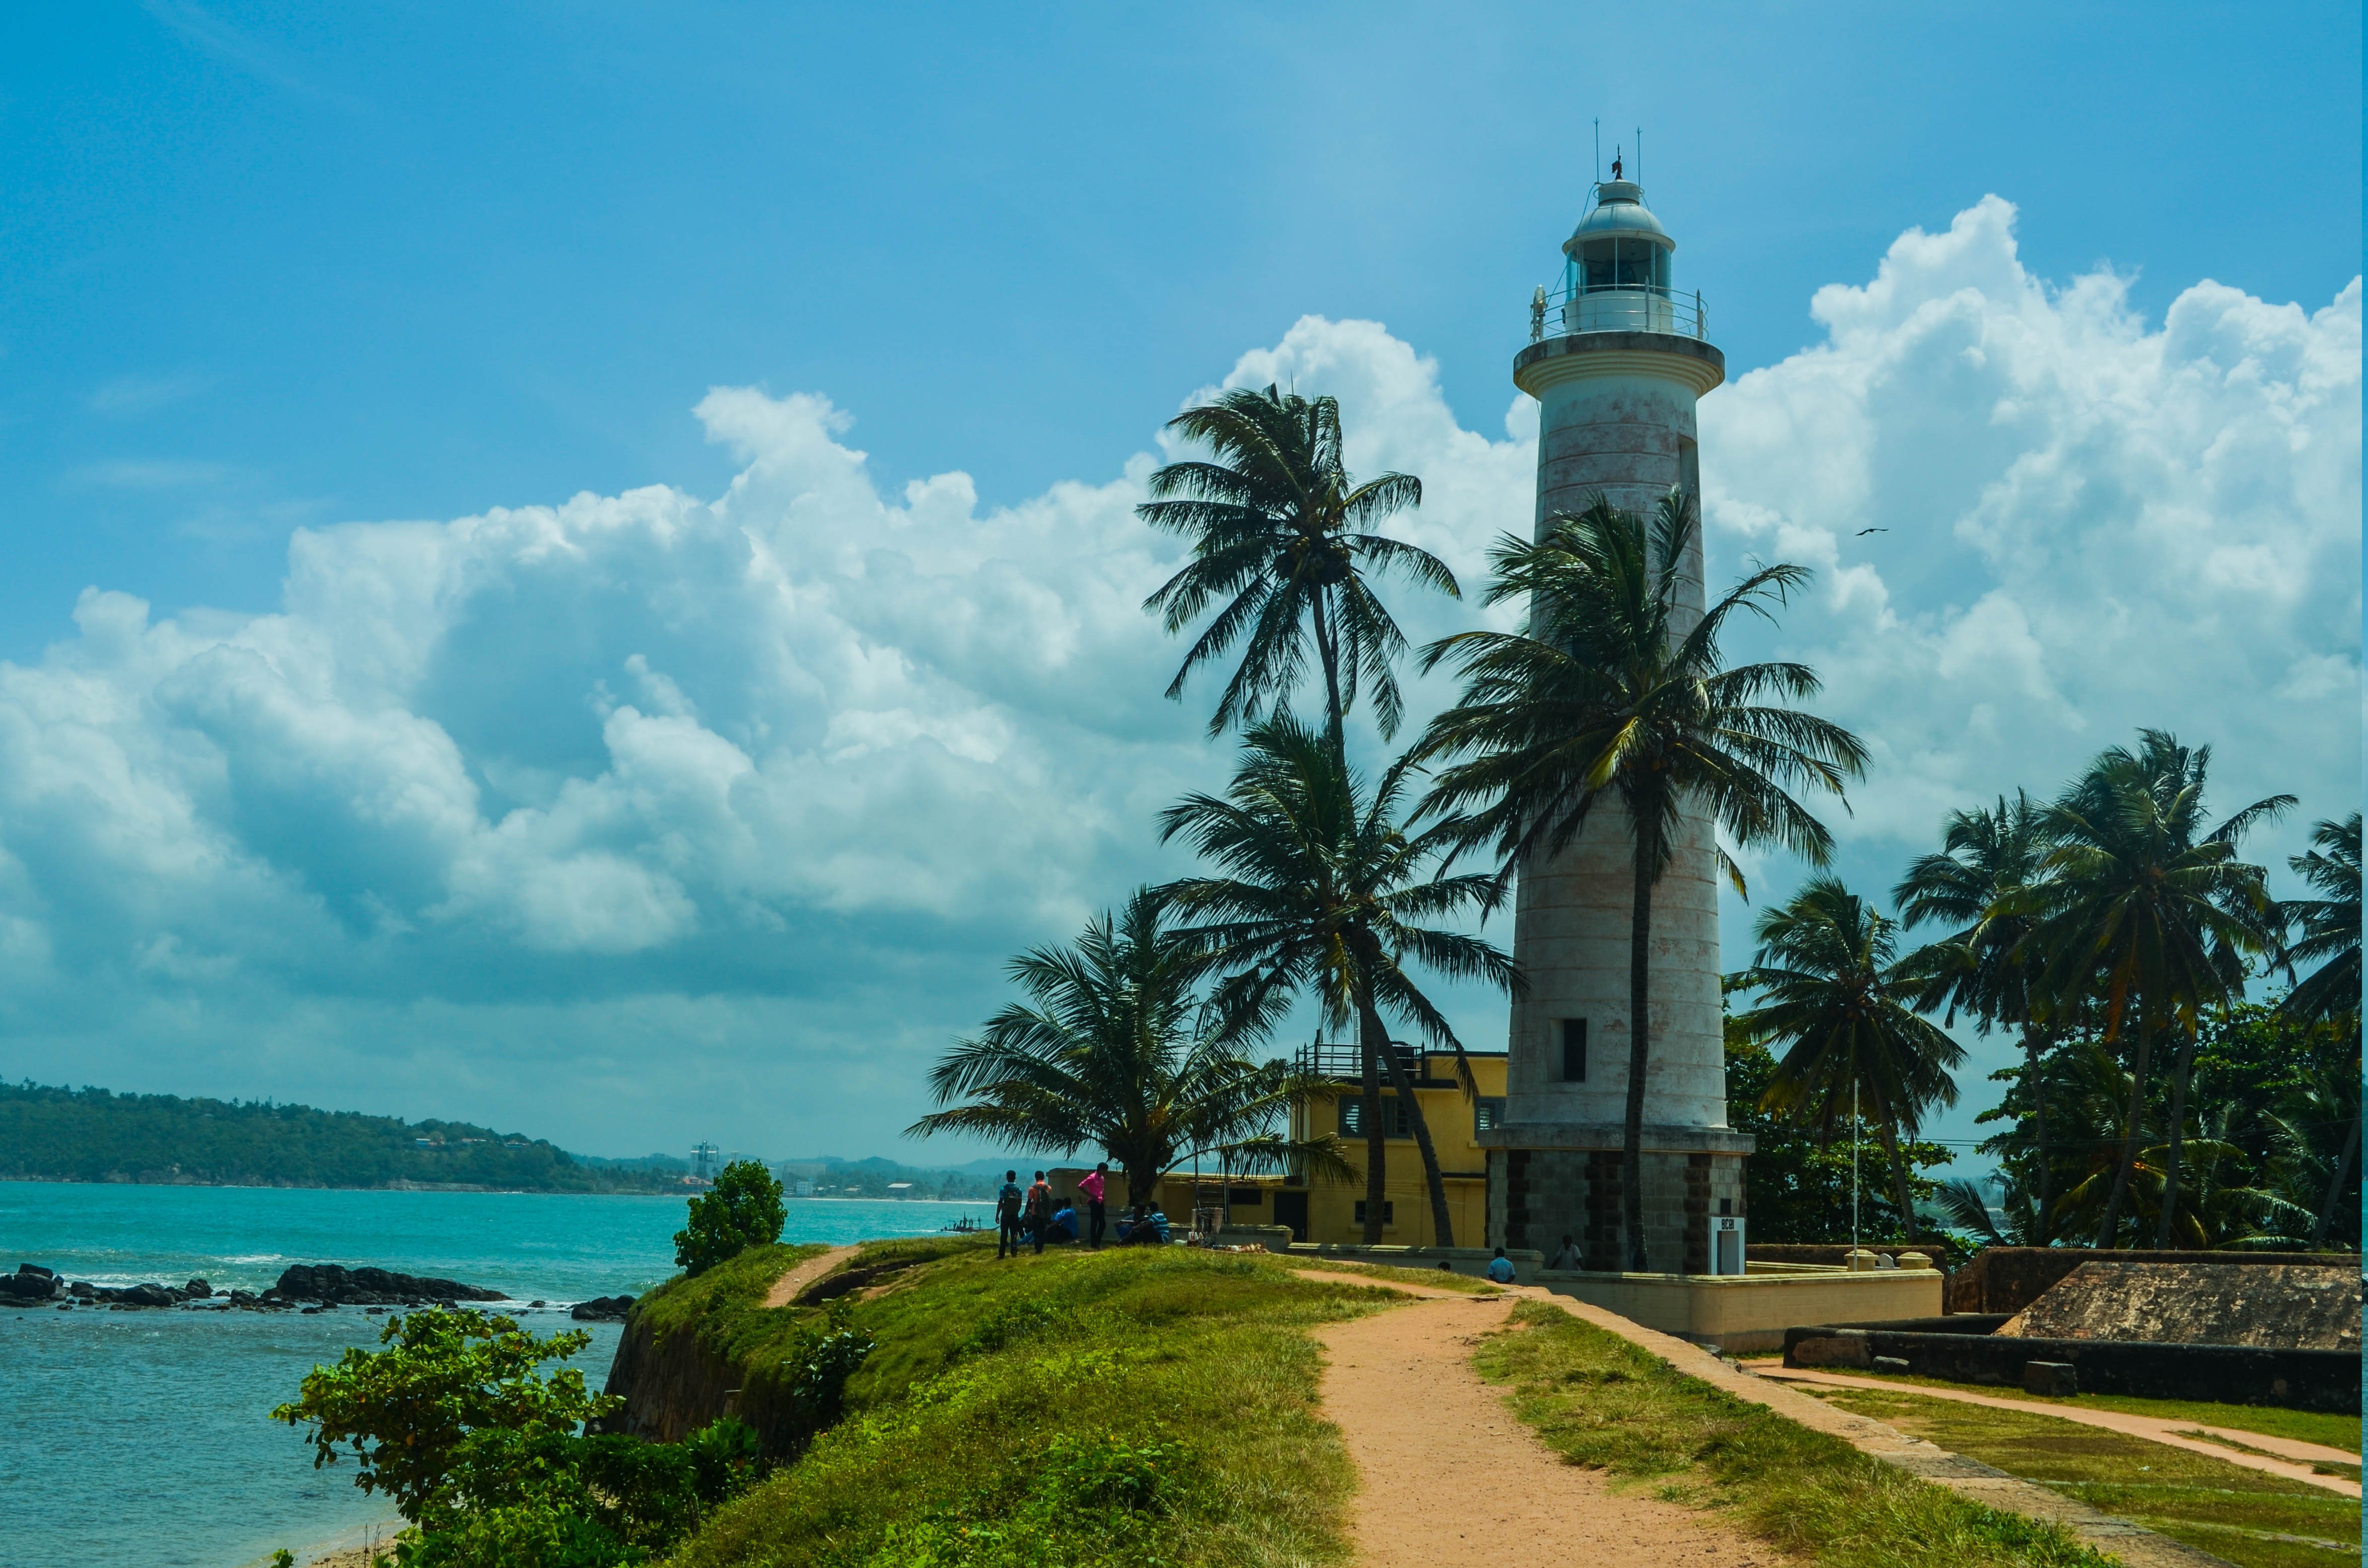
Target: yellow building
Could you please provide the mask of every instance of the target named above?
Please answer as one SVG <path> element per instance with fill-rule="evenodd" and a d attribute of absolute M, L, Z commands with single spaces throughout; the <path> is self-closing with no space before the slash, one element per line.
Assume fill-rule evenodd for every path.
<path fill-rule="evenodd" d="M 1486 1245 L 1486 1160 L 1476 1133 L 1492 1125 L 1504 1102 L 1507 1054 L 1466 1051 L 1476 1082 L 1477 1096 L 1467 1096 L 1455 1074 L 1453 1052 L 1397 1048 L 1439 1159 L 1455 1245 Z M 1353 1244 L 1363 1240 L 1364 1185 L 1295 1176 L 1220 1177 L 1216 1170 L 1170 1172 L 1158 1198 L 1162 1210 L 1179 1221 L 1198 1210 L 1224 1210 L 1234 1225 L 1288 1225 L 1297 1241 Z M 1352 1044 L 1319 1044 L 1301 1048 L 1297 1065 L 1322 1077 L 1326 1087 L 1293 1103 L 1289 1135 L 1301 1142 L 1329 1132 L 1338 1136 L 1350 1163 L 1361 1169 L 1364 1157 L 1359 1051 Z M 1395 1245 L 1438 1245 L 1420 1156 L 1407 1117 L 1385 1073 L 1381 1105 L 1385 1128 L 1383 1243 Z"/>

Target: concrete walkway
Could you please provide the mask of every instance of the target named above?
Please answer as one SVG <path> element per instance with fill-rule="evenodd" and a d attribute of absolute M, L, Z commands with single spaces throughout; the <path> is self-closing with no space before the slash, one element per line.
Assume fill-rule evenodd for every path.
<path fill-rule="evenodd" d="M 1875 1378 L 1861 1378 L 1815 1370 L 1784 1369 L 1780 1362 L 1752 1362 L 1748 1369 L 1780 1381 L 1915 1394 L 1950 1402 L 2043 1415 L 2138 1437 L 2213 1457 L 2236 1465 L 2313 1484 L 2356 1499 L 2362 1496 L 2362 1483 L 2346 1477 L 2319 1474 L 2311 1468 L 2314 1462 L 2359 1465 L 2361 1455 L 2302 1441 L 2185 1420 L 2173 1420 L 2089 1407 L 2065 1405 Z M 2221 1443 L 2186 1435 L 2202 1431 L 2263 1452 L 2242 1453 Z"/>

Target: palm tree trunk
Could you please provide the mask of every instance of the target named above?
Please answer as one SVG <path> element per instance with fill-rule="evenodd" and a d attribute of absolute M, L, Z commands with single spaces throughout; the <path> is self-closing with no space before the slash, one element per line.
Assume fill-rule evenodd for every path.
<path fill-rule="evenodd" d="M 1644 1236 L 1642 1142 L 1645 1079 L 1649 1061 L 1648 997 L 1651 905 L 1657 859 L 1655 839 L 1658 820 L 1640 812 L 1632 817 L 1635 844 L 1630 965 L 1629 1056 L 1623 1119 L 1622 1168 L 1622 1223 L 1626 1235 L 1627 1267 L 1634 1272 L 1648 1272 L 1648 1256 Z"/>
<path fill-rule="evenodd" d="M 2142 1016 L 2122 1149 L 2095 1244 L 2098 1249 L 2109 1249 L 2113 1245 L 2123 1204 L 2132 1178 L 2139 1149 L 2144 1091 L 2154 1031 L 2151 1019 Z"/>
<path fill-rule="evenodd" d="M 2332 1216 L 2359 1148 L 2362 1127 L 2361 1112 L 2355 1108 L 2342 1153 L 2336 1163 L 2325 1197 L 2315 1218 L 2309 1243 L 2310 1250 L 2317 1252 L 2323 1246 Z"/>
<path fill-rule="evenodd" d="M 1319 588 L 1311 601 L 1311 616 L 1326 691 L 1328 733 L 1336 750 L 1344 750 L 1344 711 L 1338 676 L 1338 653 L 1326 609 L 1329 588 Z"/>
<path fill-rule="evenodd" d="M 1382 1243 L 1385 1206 L 1385 1133 L 1381 1112 L 1381 1052 L 1386 1049 L 1386 1036 L 1370 1007 L 1360 1007 L 1361 1110 L 1366 1146 L 1365 1217 L 1361 1233 L 1364 1244 L 1372 1245 Z"/>
<path fill-rule="evenodd" d="M 2026 1022 L 2023 1034 L 2027 1055 L 2027 1076 L 2032 1095 L 2034 1134 L 2038 1163 L 2036 1195 L 2035 1233 L 2031 1244 L 2044 1247 L 2052 1242 L 2052 1162 L 2046 1130 L 2044 1044 L 2044 1034 Z"/>
<path fill-rule="evenodd" d="M 2157 1229 L 2157 1247 L 2163 1250 L 2169 1250 L 2180 1187 L 2181 1144 L 2188 1084 L 2195 1041 L 2194 1031 L 2190 1028 L 2183 1036 L 2175 1065 L 2164 1188 Z"/>
<path fill-rule="evenodd" d="M 1388 1047 L 1385 1040 L 1382 1056 L 1387 1066 L 1395 1091 L 1407 1109 L 1410 1128 L 1421 1159 L 1431 1209 L 1436 1246 L 1449 1247 L 1454 1245 L 1440 1166 L 1413 1084 L 1395 1051 Z M 1360 1002 L 1368 1032 L 1384 1032 L 1380 1019 L 1369 1001 Z"/>

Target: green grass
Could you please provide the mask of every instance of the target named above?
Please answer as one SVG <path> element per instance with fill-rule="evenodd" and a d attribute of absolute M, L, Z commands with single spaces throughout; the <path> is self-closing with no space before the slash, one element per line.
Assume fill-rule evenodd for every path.
<path fill-rule="evenodd" d="M 1344 1510 L 1354 1471 L 1315 1403 L 1321 1363 L 1307 1329 L 1373 1310 L 1394 1299 L 1384 1288 L 1305 1278 L 1274 1260 L 1178 1248 L 1063 1252 L 997 1261 L 989 1243 L 934 1240 L 869 1249 L 858 1264 L 894 1254 L 917 1259 L 891 1287 L 852 1307 L 854 1324 L 877 1340 L 871 1358 L 848 1385 L 849 1415 L 795 1462 L 711 1519 L 671 1560 L 680 1568 L 791 1563 L 816 1568 L 1119 1568 L 1164 1564 L 1290 1565 L 1345 1562 Z"/>
<path fill-rule="evenodd" d="M 1882 1373 L 1884 1381 L 1962 1391 L 2027 1402 L 2036 1405 L 2056 1405 L 2102 1410 L 2234 1429 L 2321 1445 L 2356 1454 L 2362 1451 L 2362 1421 L 2355 1413 L 2327 1413 L 2200 1401 L 2168 1400 L 2088 1393 L 2064 1397 L 2032 1395 L 2014 1387 L 1969 1384 L 1913 1375 Z"/>
<path fill-rule="evenodd" d="M 744 1361 L 794 1334 L 803 1315 L 792 1309 L 766 1309 L 764 1299 L 779 1278 L 796 1264 L 828 1250 L 821 1245 L 775 1245 L 751 1248 L 694 1278 L 678 1275 L 647 1293 L 636 1306 L 635 1318 L 647 1323 L 659 1341 L 687 1330 L 696 1333 L 703 1346 L 734 1361 Z"/>
<path fill-rule="evenodd" d="M 1925 1398 L 1913 1392 L 1835 1388 L 1796 1385 L 1843 1409 L 1868 1416 L 2236 1562 L 2242 1568 L 2328 1568 L 2359 1553 L 2361 1504 L 2331 1491 L 2145 1439 L 2075 1424 L 2034 1409 L 2027 1413 Z M 2279 1535 L 2335 1543 L 2342 1551 L 2272 1538 Z"/>
<path fill-rule="evenodd" d="M 1795 1559 L 1833 1568 L 2106 1568 L 2112 1562 L 2055 1527 L 1982 1506 L 1873 1459 L 1838 1438 L 1815 1431 L 1682 1373 L 1634 1345 L 1541 1301 L 1517 1306 L 1508 1329 L 1485 1342 L 1474 1361 L 1483 1377 L 1510 1385 L 1515 1412 L 1568 1460 L 1654 1486 L 1663 1497 L 1713 1511 Z"/>

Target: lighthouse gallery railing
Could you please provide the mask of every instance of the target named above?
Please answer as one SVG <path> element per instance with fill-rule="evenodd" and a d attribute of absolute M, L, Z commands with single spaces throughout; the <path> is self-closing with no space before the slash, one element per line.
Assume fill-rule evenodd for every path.
<path fill-rule="evenodd" d="M 1615 331 L 1655 332 L 1698 338 L 1707 337 L 1706 309 L 1700 291 L 1681 292 L 1656 285 L 1626 284 L 1537 291 L 1531 302 L 1530 341 L 1590 332 Z"/>

